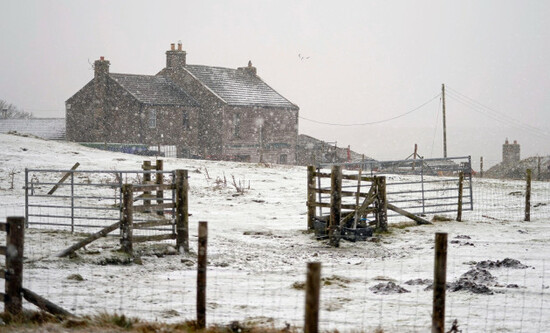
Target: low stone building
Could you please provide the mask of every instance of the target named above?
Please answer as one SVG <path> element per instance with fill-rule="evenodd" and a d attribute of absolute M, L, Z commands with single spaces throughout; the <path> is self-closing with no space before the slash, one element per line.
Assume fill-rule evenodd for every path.
<path fill-rule="evenodd" d="M 502 147 L 502 162 L 490 168 L 484 173 L 484 177 L 491 178 L 516 179 L 525 179 L 526 175 L 526 170 L 529 169 L 532 171 L 532 179 L 537 180 L 550 180 L 550 156 L 534 156 L 523 159 L 520 158 L 520 145 L 515 139 L 511 145 L 507 138 Z"/>
<path fill-rule="evenodd" d="M 326 142 L 304 134 L 300 134 L 298 137 L 297 154 L 298 157 L 297 164 L 302 165 L 313 165 L 325 163 L 341 163 L 367 161 L 374 161 L 374 159 L 351 150 L 350 146 L 346 147 L 337 147 L 337 142 Z"/>
<path fill-rule="evenodd" d="M 255 68 L 249 61 L 248 66 L 235 69 L 187 64 L 185 52 L 179 42 L 177 50 L 174 43 L 166 53 L 166 67 L 155 75 L 116 74 L 109 71 L 110 63 L 102 57 L 94 63 L 95 74 L 93 79 L 77 93 L 66 101 L 67 140 L 79 142 L 110 142 L 155 145 L 173 145 L 177 147 L 177 156 L 257 162 L 295 164 L 298 132 L 298 116 L 299 108 L 274 90 L 259 77 Z"/>
<path fill-rule="evenodd" d="M 507 166 L 514 166 L 514 165 L 519 163 L 521 159 L 520 156 L 520 146 L 516 140 L 514 140 L 513 144 L 508 143 L 510 142 L 506 138 L 504 145 L 503 143 L 502 152 L 502 164 L 506 165 Z"/>

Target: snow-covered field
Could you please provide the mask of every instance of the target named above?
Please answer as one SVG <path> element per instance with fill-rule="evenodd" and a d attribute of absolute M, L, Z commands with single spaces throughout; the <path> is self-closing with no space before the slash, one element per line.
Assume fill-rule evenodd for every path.
<path fill-rule="evenodd" d="M 303 321 L 305 268 L 307 262 L 318 261 L 322 263 L 323 288 L 321 292 L 321 329 L 370 332 L 380 326 L 387 332 L 427 332 L 431 323 L 431 290 L 425 290 L 433 276 L 433 245 L 435 232 L 446 232 L 449 236 L 448 282 L 456 282 L 460 277 L 471 283 L 453 284 L 450 288 L 471 287 L 481 294 L 466 289 L 447 293 L 447 328 L 455 318 L 463 332 L 546 332 L 550 327 L 550 216 L 549 187 L 547 183 L 534 183 L 532 222 L 522 222 L 522 196 L 512 194 L 523 191 L 524 183 L 475 179 L 474 184 L 474 212 L 464 212 L 463 222 L 436 222 L 432 225 L 392 228 L 390 233 L 365 242 L 342 242 L 340 248 L 331 248 L 306 232 L 306 168 L 302 167 L 191 160 L 165 158 L 164 170 L 188 169 L 190 177 L 190 222 L 192 255 L 172 255 L 173 241 L 135 245 L 141 260 L 127 264 L 117 251 L 119 244 L 116 236 L 100 239 L 79 251 L 76 258 L 58 258 L 54 255 L 82 238 L 81 234 L 30 227 L 26 232 L 25 247 L 24 286 L 77 314 L 91 314 L 104 311 L 121 313 L 146 319 L 172 322 L 195 318 L 197 221 L 209 221 L 207 323 L 228 323 L 234 320 L 255 322 L 282 327 L 287 323 L 301 327 Z M 0 221 L 7 216 L 24 215 L 24 168 L 68 169 L 77 161 L 81 170 L 139 170 L 145 157 L 89 149 L 73 143 L 64 143 L 0 134 Z M 217 177 L 244 180 L 251 188 L 242 196 L 229 184 L 225 187 L 215 182 Z M 513 261 L 501 262 L 506 258 L 518 260 L 524 267 Z"/>

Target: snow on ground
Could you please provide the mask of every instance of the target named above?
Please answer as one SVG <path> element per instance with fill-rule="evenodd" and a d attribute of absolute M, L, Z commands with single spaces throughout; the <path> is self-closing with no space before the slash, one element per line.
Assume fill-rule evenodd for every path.
<path fill-rule="evenodd" d="M 24 286 L 77 314 L 91 314 L 99 312 L 117 312 L 150 320 L 177 321 L 195 318 L 197 221 L 208 221 L 208 323 L 227 323 L 234 320 L 254 322 L 283 327 L 285 322 L 298 326 L 303 322 L 305 268 L 307 262 L 318 261 L 323 264 L 320 320 L 322 329 L 336 328 L 342 331 L 370 331 L 380 326 L 387 332 L 426 332 L 431 324 L 431 291 L 427 289 L 433 276 L 433 245 L 435 232 L 447 232 L 449 236 L 448 282 L 455 282 L 471 269 L 469 281 L 479 282 L 490 289 L 490 294 L 481 294 L 463 290 L 447 293 L 447 328 L 457 318 L 460 329 L 470 332 L 544 332 L 550 325 L 550 266 L 547 259 L 550 247 L 550 229 L 548 197 L 550 190 L 547 183 L 536 183 L 533 187 L 540 190 L 534 195 L 533 222 L 522 222 L 520 198 L 509 193 L 521 191 L 523 183 L 494 180 L 474 180 L 474 212 L 464 212 L 464 222 L 437 222 L 431 225 L 391 229 L 390 233 L 359 243 L 342 242 L 341 248 L 331 248 L 306 232 L 306 168 L 300 167 L 164 158 L 164 170 L 189 169 L 191 255 L 172 255 L 171 241 L 135 245 L 140 261 L 128 262 L 115 250 L 120 246 L 116 237 L 100 239 L 79 251 L 76 258 L 58 258 L 54 255 L 83 237 L 80 233 L 31 227 L 26 231 Z M 24 168 L 68 169 L 76 162 L 80 163 L 79 170 L 139 170 L 145 157 L 84 148 L 77 144 L 0 134 L 0 221 L 7 216 L 24 214 Z M 240 196 L 232 186 L 217 186 L 215 179 L 225 177 L 250 182 L 250 189 Z M 490 266 L 476 267 L 476 263 L 486 260 L 501 261 L 506 258 L 518 260 L 528 268 Z"/>

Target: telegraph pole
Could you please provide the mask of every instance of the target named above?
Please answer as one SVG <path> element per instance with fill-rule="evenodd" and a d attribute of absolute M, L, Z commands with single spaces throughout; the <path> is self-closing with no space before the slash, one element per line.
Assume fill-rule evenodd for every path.
<path fill-rule="evenodd" d="M 442 84 L 442 103 L 443 123 L 443 144 L 444 154 L 444 158 L 447 158 L 447 148 L 446 129 L 446 115 L 445 96 L 445 86 L 446 85 Z"/>

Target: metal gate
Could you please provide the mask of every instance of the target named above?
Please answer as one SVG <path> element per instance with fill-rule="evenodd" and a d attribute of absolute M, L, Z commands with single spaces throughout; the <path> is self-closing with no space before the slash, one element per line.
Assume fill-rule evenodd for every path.
<path fill-rule="evenodd" d="M 387 201 L 416 215 L 456 212 L 458 208 L 459 196 L 459 174 L 463 173 L 462 211 L 473 210 L 472 172 L 470 155 L 466 157 L 459 157 L 432 159 L 412 159 L 393 161 L 367 161 L 347 163 L 321 164 L 316 167 L 321 168 L 328 168 L 333 165 L 342 165 L 344 169 L 356 170 L 361 168 L 364 174 L 386 176 L 387 196 Z M 389 218 L 398 214 L 388 214 Z"/>
<path fill-rule="evenodd" d="M 122 183 L 142 184 L 144 174 L 162 174 L 163 178 L 168 178 L 168 184 L 175 184 L 175 175 L 173 171 L 148 170 L 129 171 L 105 170 L 64 170 L 42 169 L 25 169 L 25 213 L 27 226 L 44 226 L 50 228 L 70 229 L 71 232 L 78 231 L 88 231 L 92 229 L 103 228 L 121 219 L 122 195 Z M 167 203 L 174 202 L 175 200 L 173 191 L 165 191 L 162 200 Z M 151 220 L 147 218 L 135 217 L 135 222 Z M 150 230 L 168 230 L 173 228 L 163 227 Z M 166 213 L 173 215 L 173 209 Z"/>

